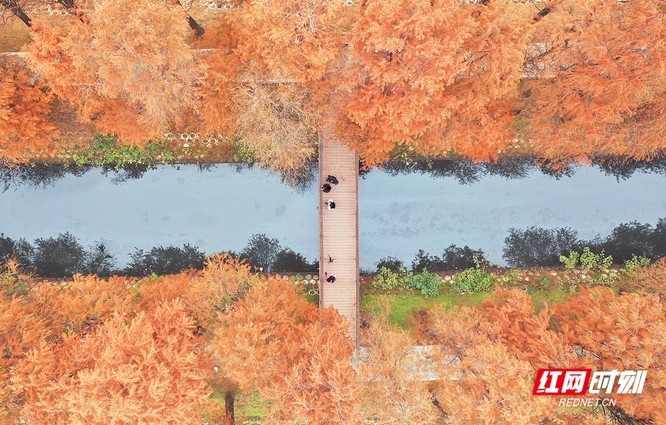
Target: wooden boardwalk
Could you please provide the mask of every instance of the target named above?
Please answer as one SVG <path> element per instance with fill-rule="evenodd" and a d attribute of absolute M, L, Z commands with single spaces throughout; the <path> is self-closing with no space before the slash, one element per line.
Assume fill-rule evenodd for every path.
<path fill-rule="evenodd" d="M 320 304 L 325 307 L 334 306 L 339 312 L 350 320 L 350 336 L 355 345 L 358 346 L 359 312 L 359 242 L 358 219 L 358 155 L 337 139 L 330 125 L 325 125 L 320 132 L 319 163 L 319 186 L 323 185 L 328 175 L 334 175 L 340 183 L 333 186 L 331 192 L 325 194 L 319 189 L 320 285 Z M 325 280 L 325 271 L 336 276 L 335 282 L 330 283 Z M 323 203 L 330 199 L 335 202 L 336 208 L 331 210 Z M 329 256 L 334 260 L 331 264 Z"/>

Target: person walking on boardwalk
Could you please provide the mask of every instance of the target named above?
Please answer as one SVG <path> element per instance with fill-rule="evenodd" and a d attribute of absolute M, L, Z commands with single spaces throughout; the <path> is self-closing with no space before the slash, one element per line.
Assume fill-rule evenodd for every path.
<path fill-rule="evenodd" d="M 328 206 L 329 211 L 336 208 L 336 206 L 335 202 L 331 199 L 330 199 L 324 203 Z"/>
<path fill-rule="evenodd" d="M 321 189 L 324 193 L 328 193 L 330 192 L 332 188 L 330 184 L 328 183 L 326 183 L 322 185 Z"/>
<path fill-rule="evenodd" d="M 336 185 L 339 183 L 338 179 L 334 176 L 330 175 L 327 176 L 326 182 Z"/>
<path fill-rule="evenodd" d="M 326 281 L 330 283 L 334 283 L 336 279 L 336 275 L 334 274 L 330 274 L 327 272 L 325 272 Z"/>

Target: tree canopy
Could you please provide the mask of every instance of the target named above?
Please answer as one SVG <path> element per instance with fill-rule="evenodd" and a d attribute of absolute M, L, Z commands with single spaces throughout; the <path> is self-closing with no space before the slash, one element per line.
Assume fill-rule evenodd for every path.
<path fill-rule="evenodd" d="M 663 76 L 664 4 L 656 0 L 620 2 L 559 0 L 526 4 L 501 1 L 416 0 L 232 1 L 213 19 L 204 19 L 207 31 L 192 34 L 184 15 L 190 16 L 177 1 L 147 0 L 122 3 L 98 0 L 80 6 L 62 3 L 71 13 L 60 17 L 31 16 L 32 42 L 27 45 L 28 62 L 40 79 L 30 83 L 48 96 L 35 102 L 48 103 L 54 95 L 72 104 L 81 122 L 93 123 L 98 132 L 115 133 L 136 144 L 160 138 L 165 131 L 186 130 L 241 140 L 263 165 L 285 170 L 297 168 L 314 155 L 324 117 L 336 120 L 336 135 L 360 154 L 367 167 L 401 155 L 460 155 L 482 162 L 513 153 L 532 155 L 554 166 L 611 154 L 629 159 L 650 159 L 664 152 Z M 2 3 L 13 14 L 23 2 Z M 44 143 L 58 134 L 46 125 Z M 51 122 L 45 105 L 36 116 Z M 33 109 L 17 109 L 14 113 L 34 115 Z M 2 154 L 15 159 L 14 149 Z M 15 143 L 31 145 L 27 138 Z M 21 133 L 21 125 L 10 124 Z"/>
<path fill-rule="evenodd" d="M 233 424 L 235 395 L 256 393 L 266 404 L 265 423 L 278 423 L 359 424 L 369 421 L 388 424 L 570 423 L 611 424 L 662 423 L 665 419 L 663 410 L 666 344 L 666 319 L 663 299 L 666 262 L 637 270 L 632 279 L 638 292 L 618 294 L 604 287 L 582 289 L 556 305 L 536 310 L 529 295 L 521 290 L 497 290 L 475 308 L 436 305 L 418 314 L 414 329 L 401 329 L 389 321 L 391 305 L 385 297 L 362 314 L 361 350 L 356 353 L 347 333 L 348 322 L 332 308 L 323 309 L 305 298 L 291 280 L 253 276 L 248 265 L 225 254 L 208 258 L 204 270 L 140 279 L 121 277 L 102 278 L 78 275 L 66 283 L 37 279 L 25 274 L 10 260 L 0 274 L 0 422 L 10 424 L 23 423 L 186 423 Z M 641 395 L 615 395 L 617 405 L 600 409 L 593 407 L 565 408 L 553 397 L 532 397 L 532 390 L 538 368 L 589 368 L 595 370 L 648 370 L 645 386 Z M 418 360 L 413 351 L 416 345 L 429 345 L 430 356 Z"/>

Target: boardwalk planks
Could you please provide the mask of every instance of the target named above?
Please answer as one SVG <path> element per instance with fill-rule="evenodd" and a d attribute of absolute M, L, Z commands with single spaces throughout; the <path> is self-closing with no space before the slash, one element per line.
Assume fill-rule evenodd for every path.
<path fill-rule="evenodd" d="M 358 345 L 357 337 L 359 324 L 359 244 L 358 221 L 358 154 L 351 150 L 335 137 L 330 123 L 320 129 L 319 170 L 319 185 L 324 184 L 328 175 L 334 175 L 340 183 L 334 186 L 329 194 L 319 191 L 320 275 L 320 304 L 325 307 L 332 306 L 350 320 L 350 336 L 354 344 Z M 325 282 L 325 272 L 337 275 L 334 283 Z M 324 203 L 330 198 L 336 203 L 336 208 L 330 211 Z M 333 263 L 329 263 L 329 256 L 333 258 Z"/>

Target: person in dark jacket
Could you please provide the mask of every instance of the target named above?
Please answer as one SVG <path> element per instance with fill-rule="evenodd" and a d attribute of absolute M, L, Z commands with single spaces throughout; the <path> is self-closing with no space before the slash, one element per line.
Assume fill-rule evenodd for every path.
<path fill-rule="evenodd" d="M 327 176 L 326 182 L 336 185 L 339 183 L 338 179 L 334 176 L 330 175 Z"/>
<path fill-rule="evenodd" d="M 323 185 L 322 185 L 321 189 L 324 193 L 328 193 L 330 192 L 332 188 L 330 184 L 326 183 Z"/>
<path fill-rule="evenodd" d="M 331 199 L 330 199 L 324 203 L 328 206 L 329 211 L 336 208 L 336 206 L 335 202 Z"/>

